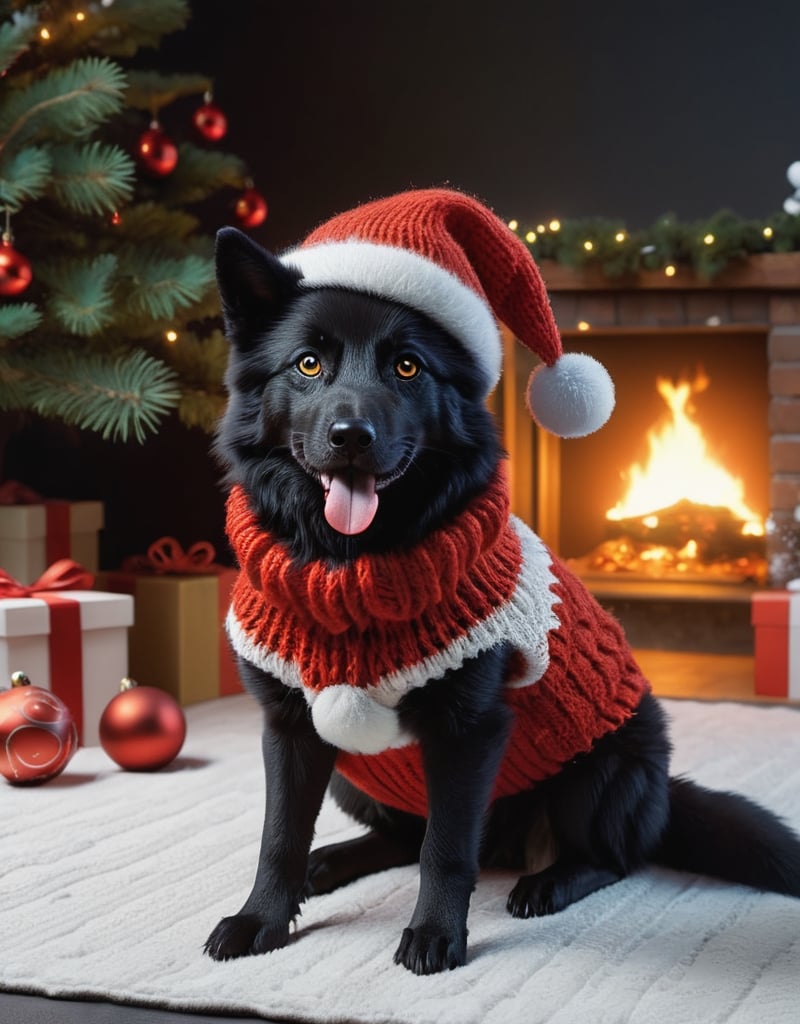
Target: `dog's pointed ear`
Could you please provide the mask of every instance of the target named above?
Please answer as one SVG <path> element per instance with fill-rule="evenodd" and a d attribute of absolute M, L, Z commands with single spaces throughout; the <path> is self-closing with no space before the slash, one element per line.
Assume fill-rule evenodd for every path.
<path fill-rule="evenodd" d="M 263 327 L 272 321 L 296 292 L 301 273 L 285 266 L 272 254 L 236 228 L 224 227 L 217 232 L 215 248 L 216 277 L 225 321 L 230 333 L 234 336 L 242 326 Z"/>

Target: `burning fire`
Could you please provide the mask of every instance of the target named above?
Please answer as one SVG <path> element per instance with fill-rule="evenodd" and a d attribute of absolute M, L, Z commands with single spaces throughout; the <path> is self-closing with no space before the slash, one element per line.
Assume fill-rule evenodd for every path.
<path fill-rule="evenodd" d="M 626 474 L 626 493 L 606 514 L 609 538 L 574 563 L 580 573 L 617 573 L 661 579 L 708 580 L 723 582 L 764 582 L 767 570 L 763 519 L 746 504 L 743 482 L 712 457 L 700 427 L 693 419 L 692 398 L 709 387 L 709 378 L 700 370 L 692 381 L 682 380 L 676 384 L 660 376 L 655 384 L 671 415 L 647 433 L 648 457 L 644 465 L 633 464 Z"/>
<path fill-rule="evenodd" d="M 650 430 L 647 437 L 649 452 L 645 467 L 635 463 L 628 471 L 628 488 L 626 493 L 606 515 L 607 519 L 614 522 L 638 519 L 648 528 L 655 529 L 659 524 L 658 511 L 668 509 L 686 501 L 701 506 L 727 509 L 733 518 L 741 522 L 741 536 L 764 536 L 763 519 L 745 503 L 743 480 L 730 473 L 710 455 L 703 433 L 691 415 L 691 398 L 708 388 L 709 378 L 700 370 L 693 381 L 682 380 L 675 384 L 663 377 L 657 378 L 656 387 L 672 414 L 662 427 Z M 696 554 L 696 543 L 689 541 L 695 550 L 685 552 L 689 558 Z"/>

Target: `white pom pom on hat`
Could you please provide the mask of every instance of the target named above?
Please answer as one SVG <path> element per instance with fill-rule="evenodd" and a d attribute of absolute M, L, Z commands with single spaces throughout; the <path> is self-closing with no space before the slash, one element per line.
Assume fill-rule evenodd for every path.
<path fill-rule="evenodd" d="M 542 364 L 531 373 L 527 391 L 527 404 L 533 418 L 546 430 L 561 437 L 568 438 L 582 437 L 595 431 L 605 424 L 614 408 L 615 398 L 614 385 L 605 367 L 591 356 L 583 353 L 563 353 L 552 366 Z"/>
<path fill-rule="evenodd" d="M 582 437 L 604 425 L 614 407 L 614 387 L 603 366 L 587 354 L 564 353 L 543 280 L 527 246 L 486 206 L 466 194 L 447 189 L 422 189 L 372 201 L 329 220 L 313 231 L 300 246 L 281 255 L 281 261 L 303 273 L 302 286 L 313 288 L 332 286 L 345 287 L 401 302 L 427 315 L 463 344 L 482 371 L 487 396 L 498 381 L 502 364 L 502 341 L 496 321 L 504 323 L 524 346 L 538 356 L 544 365 L 535 370 L 528 387 L 527 404 L 539 425 L 562 437 Z"/>

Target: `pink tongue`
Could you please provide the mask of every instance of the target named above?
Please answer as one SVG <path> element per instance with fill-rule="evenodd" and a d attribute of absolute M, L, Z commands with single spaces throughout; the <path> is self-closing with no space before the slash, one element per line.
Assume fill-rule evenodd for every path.
<path fill-rule="evenodd" d="M 365 531 L 371 523 L 377 511 L 379 498 L 375 490 L 375 479 L 373 475 L 352 471 L 334 476 L 323 481 L 327 489 L 324 514 L 328 523 L 332 528 L 345 535 L 354 535 Z"/>

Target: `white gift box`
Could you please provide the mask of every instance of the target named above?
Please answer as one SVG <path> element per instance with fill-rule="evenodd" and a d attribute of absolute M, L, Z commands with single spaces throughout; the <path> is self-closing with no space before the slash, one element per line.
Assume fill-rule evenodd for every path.
<path fill-rule="evenodd" d="M 0 567 L 21 583 L 30 584 L 37 580 L 49 565 L 60 558 L 71 558 L 92 573 L 98 569 L 98 534 L 104 523 L 104 511 L 102 503 L 94 501 L 49 501 L 41 504 L 0 506 Z"/>
<path fill-rule="evenodd" d="M 88 746 L 99 745 L 99 720 L 107 704 L 119 691 L 120 680 L 128 674 L 128 629 L 134 621 L 134 602 L 130 595 L 83 590 L 63 590 L 52 596 L 56 599 L 52 605 L 39 597 L 0 599 L 0 686 L 9 686 L 12 672 L 23 671 L 34 685 L 51 690 L 67 704 L 77 723 L 81 744 Z M 57 605 L 65 602 L 79 609 L 80 637 L 73 635 L 72 627 L 58 624 L 53 634 L 53 618 L 59 615 Z M 59 646 L 80 651 L 81 665 L 64 664 L 59 653 Z M 73 692 L 63 679 L 65 672 L 74 678 L 79 673 L 79 693 Z"/>

